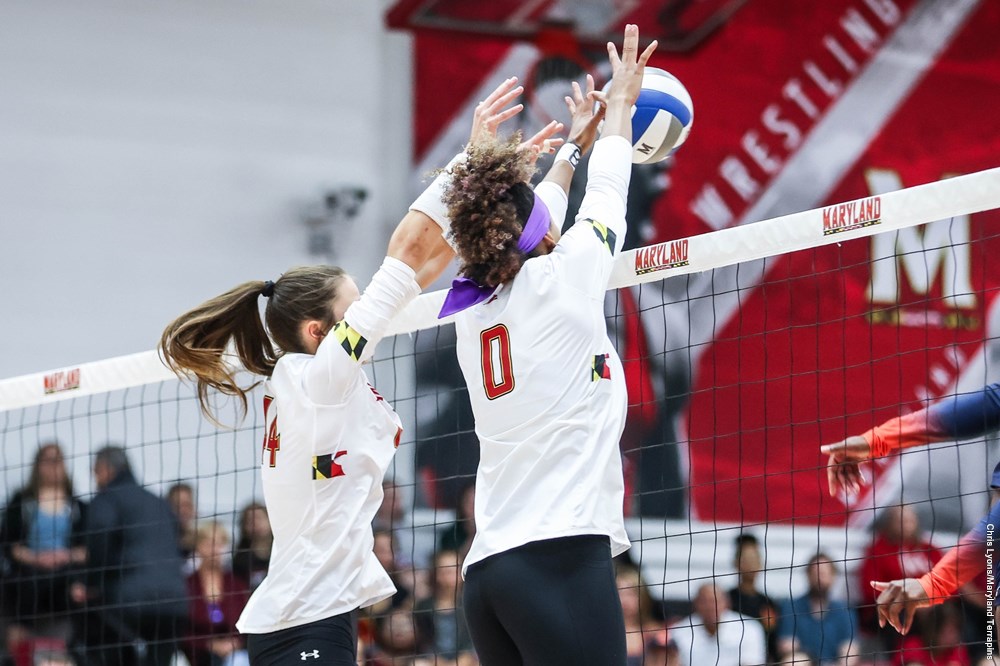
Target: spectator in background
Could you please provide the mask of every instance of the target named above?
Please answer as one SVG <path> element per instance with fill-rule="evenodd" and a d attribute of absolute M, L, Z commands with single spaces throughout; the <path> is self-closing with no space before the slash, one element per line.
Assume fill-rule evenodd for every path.
<path fill-rule="evenodd" d="M 414 592 L 414 549 L 412 524 L 404 509 L 403 490 L 392 480 L 386 479 L 382 481 L 383 493 L 383 501 L 372 523 L 376 541 L 376 549 L 381 544 L 384 548 L 382 552 L 386 555 L 385 560 L 392 563 L 393 569 L 387 569 L 399 588 L 399 576 L 409 579 L 408 590 Z M 426 565 L 426 559 L 421 564 Z"/>
<path fill-rule="evenodd" d="M 379 508 L 373 521 L 373 528 L 378 529 L 397 530 L 403 525 L 406 516 L 402 493 L 393 480 L 385 478 L 382 483 L 383 493 L 383 501 Z"/>
<path fill-rule="evenodd" d="M 778 660 L 777 641 L 778 615 L 778 605 L 765 594 L 757 589 L 757 578 L 763 570 L 763 566 L 757 538 L 751 534 L 741 534 L 736 537 L 734 563 L 739 579 L 738 586 L 728 592 L 730 607 L 738 613 L 758 619 L 761 623 L 766 635 L 769 661 L 774 662 Z"/>
<path fill-rule="evenodd" d="M 461 554 L 463 558 L 468 551 L 476 531 L 476 527 L 474 511 L 475 507 L 475 484 L 473 483 L 460 490 L 456 507 L 456 519 L 454 523 L 442 529 L 439 534 L 437 550 L 442 551 L 452 550 Z"/>
<path fill-rule="evenodd" d="M 386 616 L 401 606 L 411 610 L 415 598 L 430 596 L 430 586 L 427 582 L 427 571 L 420 571 L 420 577 L 412 566 L 404 565 L 398 557 L 399 548 L 395 540 L 395 532 L 387 528 L 376 528 L 373 533 L 374 539 L 373 551 L 380 564 L 388 574 L 396 589 L 396 593 L 359 611 L 358 632 L 360 641 L 366 648 L 365 654 L 369 655 L 377 653 L 379 644 L 378 632 Z"/>
<path fill-rule="evenodd" d="M 435 663 L 431 660 L 417 658 L 418 644 L 418 636 L 411 605 L 403 602 L 400 606 L 390 609 L 387 614 L 378 616 L 375 622 L 374 642 L 367 648 L 364 662 L 365 666 L 415 666 Z"/>
<path fill-rule="evenodd" d="M 254 502 L 247 505 L 241 512 L 239 522 L 239 535 L 232 561 L 232 570 L 235 575 L 242 579 L 251 592 L 256 589 L 267 574 L 273 541 L 273 535 L 266 507 L 262 504 Z"/>
<path fill-rule="evenodd" d="M 623 612 L 626 636 L 626 654 L 627 666 L 664 666 L 669 656 L 666 649 L 669 645 L 667 639 L 667 630 L 664 622 L 657 618 L 656 606 L 641 576 L 640 570 L 630 563 L 618 563 L 616 567 L 616 581 Z"/>
<path fill-rule="evenodd" d="M 126 663 L 154 666 L 167 666 L 177 650 L 177 640 L 188 618 L 187 590 L 184 582 L 178 540 L 177 521 L 169 504 L 140 486 L 133 475 L 126 453 L 122 448 L 109 446 L 96 452 L 93 471 L 98 491 L 88 509 L 86 524 L 86 544 L 88 556 L 87 587 L 74 589 L 74 598 L 81 603 L 85 601 L 94 609 L 90 616 L 103 624 L 103 665 L 110 666 Z"/>
<path fill-rule="evenodd" d="M 190 573 L 197 566 L 194 557 L 197 513 L 194 489 L 189 483 L 179 482 L 171 486 L 167 491 L 166 498 L 177 520 L 180 552 L 185 564 L 185 573 Z"/>
<path fill-rule="evenodd" d="M 436 552 L 432 562 L 432 596 L 421 600 L 415 605 L 414 614 L 417 626 L 420 652 L 434 655 L 441 666 L 461 666 L 470 662 L 474 655 L 471 638 L 461 604 L 461 560 L 457 551 L 445 550 Z"/>
<path fill-rule="evenodd" d="M 200 526 L 196 532 L 195 552 L 198 558 L 198 569 L 187 579 L 187 587 L 190 598 L 190 628 L 185 646 L 185 652 L 192 666 L 221 666 L 225 664 L 249 664 L 245 649 L 245 642 L 234 627 L 249 598 L 249 590 L 245 582 L 224 567 L 224 557 L 230 543 L 227 533 L 219 522 L 211 521 Z"/>
<path fill-rule="evenodd" d="M 3 516 L 0 537 L 10 569 L 4 576 L 6 586 L 5 611 L 12 618 L 14 626 L 9 633 L 8 650 L 13 653 L 19 649 L 18 645 L 35 633 L 70 640 L 72 629 L 69 617 L 71 575 L 86 559 L 83 537 L 85 505 L 74 496 L 71 480 L 67 472 L 61 448 L 57 442 L 41 444 L 36 453 L 27 484 L 11 497 Z"/>
<path fill-rule="evenodd" d="M 392 531 L 387 529 L 375 529 L 374 534 L 374 552 L 381 565 L 389 575 L 396 589 L 396 593 L 391 597 L 375 605 L 375 612 L 381 612 L 390 606 L 395 607 L 407 601 L 412 603 L 416 593 L 416 577 L 412 567 L 406 566 L 401 563 L 397 555 L 399 549 Z M 422 588 L 427 589 L 426 583 Z"/>
<path fill-rule="evenodd" d="M 858 575 L 861 602 L 858 612 L 860 628 L 867 633 L 879 637 L 885 649 L 895 649 L 898 645 L 899 635 L 889 627 L 884 629 L 880 628 L 875 604 L 878 594 L 871 585 L 869 581 L 889 581 L 908 578 L 919 578 L 931 570 L 942 559 L 942 552 L 924 539 L 916 513 L 908 505 L 886 507 L 877 524 L 875 539 L 863 556 Z"/>
<path fill-rule="evenodd" d="M 683 666 L 746 666 L 763 664 L 767 662 L 765 633 L 759 621 L 732 611 L 728 604 L 728 597 L 713 583 L 705 583 L 699 589 L 693 603 L 695 613 L 670 627 L 670 640 L 677 650 L 678 662 Z"/>
<path fill-rule="evenodd" d="M 844 601 L 830 599 L 830 592 L 838 571 L 833 562 L 826 554 L 819 552 L 810 559 L 807 565 L 808 591 L 804 596 L 789 601 L 781 608 L 778 634 L 779 638 L 779 649 L 782 659 L 787 660 L 795 653 L 804 653 L 816 664 L 827 664 L 844 659 L 854 639 L 857 623 L 856 615 Z"/>
<path fill-rule="evenodd" d="M 972 662 L 962 639 L 962 616 L 956 602 L 950 601 L 923 613 L 918 619 L 919 633 L 902 638 L 899 651 L 893 653 L 893 666 L 969 666 Z"/>

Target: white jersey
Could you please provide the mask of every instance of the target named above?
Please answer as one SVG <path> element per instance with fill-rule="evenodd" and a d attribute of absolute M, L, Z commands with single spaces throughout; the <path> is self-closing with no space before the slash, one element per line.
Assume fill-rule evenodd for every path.
<path fill-rule="evenodd" d="M 614 556 L 630 547 L 623 520 L 624 486 L 619 443 L 625 423 L 627 396 L 621 363 L 608 335 L 603 303 L 612 265 L 625 236 L 625 206 L 631 167 L 631 145 L 622 137 L 598 140 L 591 157 L 587 191 L 574 226 L 564 235 L 551 254 L 527 260 L 514 280 L 488 301 L 457 314 L 457 355 L 469 390 L 481 449 L 475 497 L 476 534 L 464 566 L 533 541 L 578 535 L 608 535 Z"/>
<path fill-rule="evenodd" d="M 290 354 L 281 357 L 265 386 L 264 411 L 265 429 L 260 458 L 265 500 L 274 536 L 268 574 L 252 595 L 236 626 L 241 633 L 266 633 L 310 623 L 372 604 L 395 593 L 395 587 L 374 554 L 371 523 L 383 499 L 382 482 L 400 439 L 401 421 L 390 405 L 371 386 L 360 364 L 370 357 L 390 318 L 419 292 L 411 270 L 399 261 L 387 259 L 360 301 L 355 302 L 320 345 L 316 355 Z M 396 274 L 386 289 L 385 271 Z"/>

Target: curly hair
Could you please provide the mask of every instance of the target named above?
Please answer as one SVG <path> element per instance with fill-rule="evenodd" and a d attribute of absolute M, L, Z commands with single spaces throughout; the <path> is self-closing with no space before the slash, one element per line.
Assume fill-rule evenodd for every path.
<path fill-rule="evenodd" d="M 534 202 L 534 194 L 528 182 L 536 170 L 527 153 L 518 149 L 521 140 L 520 133 L 506 139 L 495 139 L 470 145 L 467 149 L 467 160 L 452 167 L 452 178 L 443 195 L 451 221 L 450 235 L 461 263 L 458 273 L 486 287 L 493 287 L 510 281 L 519 271 L 526 257 L 516 246 Z"/>

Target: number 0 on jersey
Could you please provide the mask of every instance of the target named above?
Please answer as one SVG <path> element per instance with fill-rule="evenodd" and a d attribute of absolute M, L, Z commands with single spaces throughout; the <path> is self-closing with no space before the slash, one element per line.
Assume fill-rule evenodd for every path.
<path fill-rule="evenodd" d="M 515 385 L 512 366 L 509 332 L 505 325 L 500 324 L 481 332 L 481 350 L 483 383 L 486 397 L 491 400 L 498 398 L 512 391 Z"/>

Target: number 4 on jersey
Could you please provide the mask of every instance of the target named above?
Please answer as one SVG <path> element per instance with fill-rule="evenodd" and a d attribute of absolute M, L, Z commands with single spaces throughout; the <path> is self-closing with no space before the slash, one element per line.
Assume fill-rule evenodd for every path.
<path fill-rule="evenodd" d="M 509 332 L 505 325 L 501 324 L 485 330 L 481 332 L 481 350 L 483 381 L 486 397 L 491 400 L 498 398 L 512 391 L 515 385 L 512 366 Z"/>
<path fill-rule="evenodd" d="M 277 453 L 280 449 L 280 435 L 277 429 L 277 414 L 269 425 L 263 444 L 262 451 L 262 463 L 266 461 L 271 468 L 275 467 L 276 463 Z M 264 419 L 266 425 L 267 419 L 268 411 L 274 399 L 270 396 L 264 396 L 263 404 L 264 406 Z"/>

